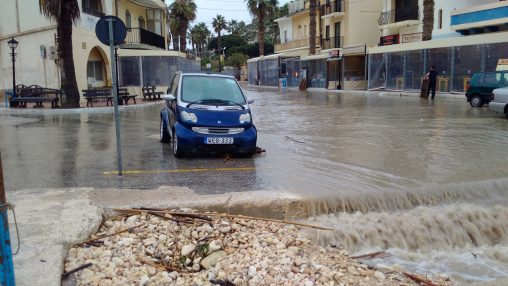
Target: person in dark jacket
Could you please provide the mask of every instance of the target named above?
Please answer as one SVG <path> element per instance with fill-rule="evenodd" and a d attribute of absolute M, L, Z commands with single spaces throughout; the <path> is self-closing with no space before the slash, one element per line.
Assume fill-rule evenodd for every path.
<path fill-rule="evenodd" d="M 437 79 L 438 73 L 436 70 L 436 69 L 435 65 L 432 65 L 430 70 L 427 74 L 426 76 L 429 80 L 429 84 L 428 93 L 432 92 L 432 96 L 431 99 L 433 100 L 435 96 L 436 91 Z M 428 98 L 428 95 L 427 96 Z"/>

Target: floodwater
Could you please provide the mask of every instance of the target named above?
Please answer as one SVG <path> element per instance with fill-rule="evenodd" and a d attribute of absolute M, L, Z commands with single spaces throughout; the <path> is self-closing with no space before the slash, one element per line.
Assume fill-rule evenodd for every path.
<path fill-rule="evenodd" d="M 27 188 L 52 187 L 155 188 L 161 185 L 187 186 L 200 193 L 217 193 L 266 189 L 291 191 L 309 196 L 308 221 L 336 228 L 336 232 L 313 232 L 309 234 L 322 243 L 342 244 L 351 253 L 360 254 L 380 250 L 387 250 L 392 256 L 365 261 L 372 264 L 398 265 L 406 270 L 423 274 L 445 273 L 461 283 L 483 281 L 508 277 L 508 119 L 485 108 L 472 109 L 461 95 L 451 98 L 437 96 L 434 102 L 411 96 L 397 96 L 376 92 L 335 93 L 284 91 L 269 89 L 248 88 L 247 95 L 256 101 L 252 107 L 254 120 L 258 130 L 258 146 L 267 150 L 266 154 L 258 155 L 250 159 L 240 158 L 225 160 L 223 155 L 176 160 L 171 154 L 170 147 L 158 142 L 159 106 L 133 109 L 122 113 L 122 139 L 125 170 L 134 171 L 121 178 L 110 174 L 116 167 L 113 116 L 106 113 L 68 113 L 37 115 L 0 116 L 0 143 L 6 184 L 9 191 Z M 191 172 L 199 167 L 209 171 Z"/>

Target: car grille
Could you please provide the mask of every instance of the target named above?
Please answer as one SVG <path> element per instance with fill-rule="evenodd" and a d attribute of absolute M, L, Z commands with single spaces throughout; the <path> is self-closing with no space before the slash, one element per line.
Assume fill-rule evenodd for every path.
<path fill-rule="evenodd" d="M 203 134 L 225 135 L 236 134 L 240 133 L 244 131 L 244 128 L 227 128 L 207 127 L 192 127 L 192 131 Z"/>

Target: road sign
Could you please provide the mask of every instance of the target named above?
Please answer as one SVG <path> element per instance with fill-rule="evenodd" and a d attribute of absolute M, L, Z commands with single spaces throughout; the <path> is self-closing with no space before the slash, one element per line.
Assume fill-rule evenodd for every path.
<path fill-rule="evenodd" d="M 115 16 L 107 15 L 109 16 L 104 16 L 100 18 L 95 27 L 96 35 L 100 42 L 106 45 L 110 45 L 109 24 L 110 20 L 113 25 L 113 45 L 119 45 L 124 43 L 126 36 L 126 27 L 124 23 L 123 23 L 121 19 Z"/>

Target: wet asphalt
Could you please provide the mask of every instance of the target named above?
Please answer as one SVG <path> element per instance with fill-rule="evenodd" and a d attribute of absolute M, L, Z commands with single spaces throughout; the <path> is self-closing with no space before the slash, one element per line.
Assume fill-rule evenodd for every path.
<path fill-rule="evenodd" d="M 54 188 L 77 187 L 150 189 L 165 185 L 186 186 L 200 193 L 219 193 L 269 189 L 273 190 L 282 189 L 305 193 L 348 191 L 362 192 L 443 184 L 503 178 L 508 176 L 508 119 L 485 108 L 471 108 L 459 94 L 457 98 L 439 97 L 433 102 L 413 96 L 387 95 L 377 92 L 328 93 L 324 91 L 302 92 L 249 87 L 246 91 L 248 97 L 256 101 L 251 107 L 258 130 L 258 145 L 267 152 L 250 158 L 226 158 L 225 154 L 178 159 L 172 156 L 170 145 L 159 143 L 159 112 L 163 103 L 126 110 L 121 113 L 122 146 L 124 169 L 129 172 L 122 177 L 116 176 L 116 149 L 113 114 L 92 112 L 48 114 L 22 114 L 0 113 L 0 142 L 6 187 L 8 191 L 33 188 Z"/>

